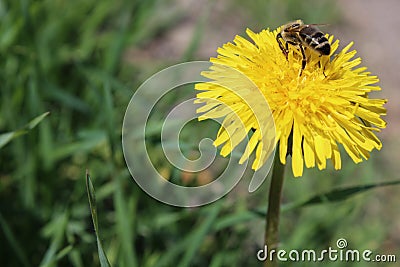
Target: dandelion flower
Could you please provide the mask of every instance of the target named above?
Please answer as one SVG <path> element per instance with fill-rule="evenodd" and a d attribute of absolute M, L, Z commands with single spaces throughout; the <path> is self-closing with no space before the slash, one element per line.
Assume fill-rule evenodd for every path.
<path fill-rule="evenodd" d="M 211 81 L 196 84 L 195 89 L 200 91 L 195 102 L 205 104 L 196 111 L 203 114 L 198 119 L 226 117 L 214 143 L 215 147 L 223 144 L 220 155 L 227 156 L 251 131 L 252 135 L 246 149 L 246 153 L 239 162 L 245 161 L 252 152 L 256 151 L 252 168 L 256 170 L 267 160 L 260 152 L 266 145 L 260 130 L 265 121 L 257 118 L 260 111 L 251 103 L 246 102 L 236 91 L 247 90 L 244 94 L 249 98 L 258 100 L 260 92 L 268 103 L 275 125 L 274 145 L 279 144 L 279 159 L 285 165 L 288 152 L 292 155 L 292 170 L 295 177 L 302 176 L 304 165 L 308 168 L 317 166 L 320 170 L 325 169 L 327 159 L 331 159 L 335 169 L 341 169 L 340 143 L 355 164 L 369 158 L 369 154 L 374 148 L 380 151 L 382 144 L 375 134 L 387 125 L 381 116 L 386 114 L 386 110 L 383 106 L 387 101 L 383 99 L 374 99 L 369 97 L 368 92 L 382 90 L 376 84 L 379 80 L 363 67 L 359 67 L 362 59 L 354 57 L 357 51 L 351 50 L 352 42 L 337 53 L 339 41 L 327 35 L 331 48 L 331 55 L 321 56 L 310 49 L 306 49 L 307 65 L 300 76 L 302 56 L 300 50 L 290 45 L 288 59 L 284 56 L 276 40 L 279 29 L 273 31 L 265 30 L 255 33 L 248 29 L 246 32 L 253 42 L 237 35 L 232 43 L 227 43 L 217 50 L 219 56 L 210 59 L 212 65 L 209 70 L 201 73 Z M 255 84 L 257 91 L 249 87 L 249 81 L 232 77 L 233 90 L 228 88 L 227 80 L 232 74 L 229 69 L 237 70 Z M 242 128 L 241 134 L 228 135 L 226 120 L 229 120 L 229 127 Z"/>

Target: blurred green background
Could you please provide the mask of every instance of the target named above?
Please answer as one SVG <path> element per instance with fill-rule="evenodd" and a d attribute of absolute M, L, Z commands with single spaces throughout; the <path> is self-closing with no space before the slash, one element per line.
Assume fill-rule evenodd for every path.
<path fill-rule="evenodd" d="M 380 77 L 383 91 L 372 96 L 388 98 L 388 128 L 379 135 L 385 144 L 381 152 L 374 151 L 369 161 L 356 165 L 343 154 L 343 170 L 333 171 L 331 165 L 326 171 L 306 170 L 302 178 L 294 179 L 288 171 L 282 201 L 286 205 L 338 187 L 366 184 L 399 179 L 398 132 L 399 127 L 396 83 L 399 60 L 392 46 L 399 34 L 376 33 L 397 19 L 397 15 L 384 15 L 400 8 L 396 1 L 386 1 L 379 4 L 362 1 L 298 1 L 258 0 L 245 2 L 236 0 L 210 1 L 159 0 L 133 1 L 56 0 L 18 1 L 0 1 L 0 133 L 16 131 L 45 112 L 51 112 L 39 124 L 0 149 L 0 261 L 2 266 L 99 266 L 95 234 L 91 220 L 85 183 L 85 170 L 89 169 L 96 192 L 100 238 L 112 266 L 260 266 L 255 253 L 263 246 L 264 218 L 257 211 L 265 211 L 268 189 L 267 181 L 255 194 L 246 193 L 248 180 L 241 184 L 231 193 L 216 203 L 199 208 L 177 208 L 165 205 L 146 195 L 133 181 L 124 162 L 121 145 L 121 128 L 125 109 L 136 88 L 151 75 L 167 66 L 191 60 L 208 60 L 222 44 L 232 40 L 236 34 L 243 35 L 247 26 L 255 32 L 268 27 L 273 29 L 291 20 L 301 18 L 307 23 L 327 23 L 325 30 L 346 43 L 355 39 L 355 47 L 371 71 Z M 281 247 L 287 249 L 325 249 L 329 246 L 335 248 L 337 238 L 345 238 L 353 249 L 369 249 L 376 253 L 400 255 L 399 185 L 371 190 L 341 202 L 307 206 L 299 209 L 284 209 L 281 221 Z M 155 132 L 149 139 L 148 147 L 156 167 L 166 177 L 185 184 L 206 183 L 214 174 L 210 171 L 196 175 L 180 172 L 167 163 L 161 154 L 159 133 Z M 185 127 L 184 142 L 198 145 L 196 122 Z M 183 94 L 171 94 L 158 107 L 157 113 L 164 114 Z M 366 266 L 363 262 L 325 262 L 329 266 Z M 201 133 L 214 138 L 217 128 L 212 125 Z M 162 115 L 155 116 L 155 125 L 162 125 Z M 303 263 L 281 263 L 282 266 L 303 266 Z M 189 146 L 184 153 L 191 154 L 195 149 Z M 392 40 L 383 44 L 381 37 Z M 193 94 L 192 88 L 187 87 L 188 95 Z M 308 262 L 305 266 L 321 266 Z M 378 266 L 396 266 L 387 263 Z"/>

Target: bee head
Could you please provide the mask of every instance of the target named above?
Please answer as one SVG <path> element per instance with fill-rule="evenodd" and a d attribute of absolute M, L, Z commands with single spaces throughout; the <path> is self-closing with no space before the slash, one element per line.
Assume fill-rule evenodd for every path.
<path fill-rule="evenodd" d="M 289 32 L 298 31 L 301 26 L 304 25 L 303 21 L 301 20 L 297 20 L 292 22 L 291 22 L 285 25 L 283 29 L 285 32 Z"/>

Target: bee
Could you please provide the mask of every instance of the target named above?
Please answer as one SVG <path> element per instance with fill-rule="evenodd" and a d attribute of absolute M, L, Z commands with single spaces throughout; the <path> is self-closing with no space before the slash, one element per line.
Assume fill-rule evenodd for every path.
<path fill-rule="evenodd" d="M 321 55 L 329 55 L 331 51 L 331 47 L 328 40 L 315 24 L 304 24 L 302 20 L 295 20 L 297 21 L 290 22 L 282 26 L 282 31 L 276 35 L 276 39 L 280 47 L 287 60 L 289 51 L 289 44 L 299 47 L 302 55 L 302 67 L 300 73 L 300 77 L 304 68 L 305 70 L 307 59 L 304 50 L 306 48 L 308 48 L 319 53 Z M 279 40 L 282 39 L 283 43 Z"/>

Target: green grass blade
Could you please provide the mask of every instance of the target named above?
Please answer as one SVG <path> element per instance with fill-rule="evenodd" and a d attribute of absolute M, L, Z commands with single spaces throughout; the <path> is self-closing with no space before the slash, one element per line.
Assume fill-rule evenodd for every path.
<path fill-rule="evenodd" d="M 0 137 L 0 148 L 1 148 L 11 141 L 13 139 L 17 137 L 18 135 L 17 136 L 16 132 L 9 132 L 7 133 L 1 134 Z"/>
<path fill-rule="evenodd" d="M 115 215 L 117 219 L 117 232 L 120 237 L 122 255 L 122 259 L 126 266 L 134 267 L 138 266 L 136 255 L 132 240 L 135 235 L 134 230 L 132 226 L 132 222 L 136 216 L 136 208 L 132 210 L 129 209 L 126 203 L 128 202 L 128 197 L 125 196 L 123 192 L 123 186 L 121 177 L 117 177 L 115 180 L 116 185 L 115 188 L 114 200 L 115 202 Z M 137 196 L 133 196 L 133 206 L 136 207 L 137 199 Z M 128 209 L 130 211 L 127 213 Z"/>
<path fill-rule="evenodd" d="M 48 114 L 49 116 L 49 112 L 47 112 L 37 117 L 32 120 L 22 128 L 18 130 L 11 132 L 4 133 L 0 135 L 0 149 L 3 147 L 13 139 L 22 135 L 26 134 L 31 130 L 37 126 Z"/>
<path fill-rule="evenodd" d="M 73 247 L 72 245 L 68 245 L 68 246 L 60 250 L 58 253 L 54 254 L 52 253 L 51 257 L 46 263 L 42 264 L 41 263 L 41 267 L 44 267 L 57 266 L 56 263 L 61 259 L 66 256 L 72 251 Z"/>
<path fill-rule="evenodd" d="M 160 267 L 165 267 L 170 266 L 174 263 L 178 261 L 176 260 L 179 259 L 179 255 L 190 245 L 192 235 L 189 235 L 169 249 L 163 254 L 161 256 L 157 261 L 157 266 Z"/>
<path fill-rule="evenodd" d="M 73 247 L 72 245 L 68 245 L 68 246 L 64 248 L 57 253 L 55 258 L 56 258 L 57 261 L 61 259 L 66 256 L 72 251 Z"/>
<path fill-rule="evenodd" d="M 10 246 L 12 247 L 15 252 L 18 259 L 22 265 L 22 266 L 27 267 L 31 266 L 24 252 L 23 248 L 17 240 L 11 229 L 9 225 L 3 217 L 1 213 L 0 214 L 0 225 Z M 3 240 L 2 243 L 4 246 L 5 240 Z"/>
<path fill-rule="evenodd" d="M 195 256 L 196 252 L 201 244 L 206 235 L 214 231 L 215 223 L 222 204 L 219 202 L 207 209 L 207 216 L 199 227 L 194 227 L 194 230 L 186 235 L 186 236 L 172 247 L 167 250 L 157 261 L 157 266 L 161 267 L 168 266 L 176 266 L 183 267 L 190 266 L 191 262 Z M 180 264 L 176 265 L 176 263 L 180 258 L 183 253 L 183 258 L 181 259 Z"/>
<path fill-rule="evenodd" d="M 210 210 L 207 217 L 200 227 L 196 229 L 192 238 L 190 244 L 187 248 L 183 257 L 178 266 L 180 267 L 184 267 L 191 266 L 190 264 L 192 260 L 195 256 L 197 251 L 202 243 L 202 242 L 208 233 L 210 232 L 214 222 L 216 221 L 217 217 L 222 205 L 222 201 L 220 201 L 211 206 L 210 205 Z"/>
<path fill-rule="evenodd" d="M 293 209 L 305 207 L 305 206 L 321 204 L 332 203 L 343 201 L 348 199 L 356 195 L 367 191 L 373 189 L 381 187 L 400 184 L 400 180 L 395 180 L 391 181 L 377 183 L 364 185 L 360 185 L 343 188 L 337 188 L 325 193 L 315 195 L 306 199 L 291 203 L 286 204 L 282 206 L 281 211 L 285 212 Z M 252 211 L 260 217 L 264 217 L 266 214 L 266 208 L 258 208 Z"/>
<path fill-rule="evenodd" d="M 24 129 L 29 130 L 30 130 L 37 126 L 44 118 L 50 114 L 50 112 L 46 112 L 41 115 L 35 118 L 28 123 L 24 128 Z"/>
<path fill-rule="evenodd" d="M 305 200 L 297 202 L 298 203 L 288 204 L 284 211 L 290 209 L 304 207 L 310 205 L 329 203 L 338 202 L 343 201 L 352 197 L 356 195 L 367 191 L 376 188 L 387 186 L 400 184 L 400 180 L 393 180 L 395 181 L 390 181 L 371 184 L 354 186 L 343 188 L 336 188 L 329 192 L 316 195 Z"/>
<path fill-rule="evenodd" d="M 54 219 L 50 224 L 50 230 L 52 238 L 49 246 L 39 266 L 44 267 L 50 267 L 57 266 L 56 264 L 58 259 L 57 254 L 58 249 L 62 245 L 69 217 L 69 212 L 64 212 L 55 216 L 54 215 Z"/>
<path fill-rule="evenodd" d="M 243 211 L 241 212 L 236 213 L 228 215 L 227 215 L 219 220 L 214 224 L 213 229 L 215 231 L 220 231 L 226 228 L 241 224 L 247 221 L 253 220 L 256 217 L 252 211 Z"/>
<path fill-rule="evenodd" d="M 95 191 L 89 175 L 88 170 L 86 173 L 86 188 L 87 190 L 91 214 L 94 227 L 96 236 L 98 251 L 101 267 L 109 267 L 111 266 L 104 251 L 102 244 L 99 237 L 99 234 L 96 205 L 95 192 Z"/>

